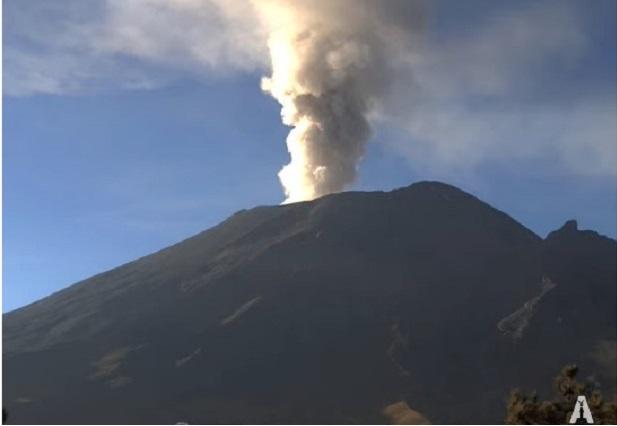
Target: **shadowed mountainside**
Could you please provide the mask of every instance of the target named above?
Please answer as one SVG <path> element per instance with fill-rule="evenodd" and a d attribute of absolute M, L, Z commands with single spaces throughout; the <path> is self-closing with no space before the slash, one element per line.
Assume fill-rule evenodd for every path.
<path fill-rule="evenodd" d="M 565 363 L 577 363 L 600 383 L 608 397 L 616 392 L 617 243 L 592 231 L 579 231 L 573 220 L 543 239 L 503 213 L 455 187 L 435 182 L 423 182 L 390 192 L 352 192 L 330 195 L 314 201 L 240 211 L 219 225 L 178 244 L 73 285 L 42 300 L 3 315 L 4 403 L 15 423 L 384 423 L 384 409 L 401 400 L 433 422 L 503 422 L 506 396 L 513 387 L 544 390 Z"/>

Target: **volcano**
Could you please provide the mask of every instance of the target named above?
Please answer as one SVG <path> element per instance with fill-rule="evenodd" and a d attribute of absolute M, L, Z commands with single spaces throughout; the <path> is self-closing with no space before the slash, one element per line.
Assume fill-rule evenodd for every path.
<path fill-rule="evenodd" d="M 452 186 L 436 182 L 422 182 L 390 192 L 349 192 L 329 195 L 313 201 L 239 211 L 217 226 L 163 250 L 88 279 L 3 316 L 3 399 L 11 423 L 344 423 L 388 423 L 386 407 L 403 402 L 430 422 L 499 423 L 504 419 L 506 398 L 513 388 L 550 392 L 552 379 L 566 363 L 575 363 L 611 396 L 617 389 L 617 241 L 579 228 L 572 220 L 543 239 L 504 213 Z"/>

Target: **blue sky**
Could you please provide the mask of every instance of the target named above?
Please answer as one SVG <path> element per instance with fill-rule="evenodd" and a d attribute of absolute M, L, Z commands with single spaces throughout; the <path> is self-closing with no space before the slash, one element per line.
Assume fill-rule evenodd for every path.
<path fill-rule="evenodd" d="M 9 311 L 82 279 L 150 253 L 214 225 L 237 210 L 263 204 L 278 204 L 284 199 L 276 173 L 289 161 L 284 142 L 288 129 L 280 123 L 280 104 L 260 91 L 259 79 L 269 71 L 259 58 L 248 63 L 225 60 L 203 65 L 188 53 L 170 62 L 158 52 L 90 53 L 69 30 L 103 25 L 76 1 L 60 1 L 48 11 L 40 1 L 6 0 L 4 21 L 3 204 L 4 255 L 3 262 L 3 311 Z M 358 181 L 348 189 L 387 190 L 431 178 L 454 184 L 505 211 L 542 236 L 574 217 L 582 228 L 593 229 L 614 238 L 617 234 L 617 204 L 615 119 L 616 89 L 615 1 L 588 2 L 516 2 L 516 6 L 494 6 L 495 2 L 438 2 L 429 10 L 420 62 L 394 80 L 392 92 L 373 120 L 373 135 L 359 169 Z M 216 55 L 220 47 L 214 43 L 208 53 Z M 520 34 L 524 47 L 511 42 Z M 191 43 L 176 35 L 172 42 Z"/>

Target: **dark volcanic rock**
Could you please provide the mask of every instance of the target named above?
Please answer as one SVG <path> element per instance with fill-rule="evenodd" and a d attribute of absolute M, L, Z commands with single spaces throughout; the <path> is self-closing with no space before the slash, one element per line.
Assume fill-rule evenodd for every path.
<path fill-rule="evenodd" d="M 578 362 L 585 373 L 593 374 L 607 392 L 615 392 L 615 373 L 611 363 L 616 341 L 616 242 L 591 231 L 579 231 L 573 221 L 543 240 L 505 214 L 454 187 L 436 182 L 422 182 L 388 193 L 340 193 L 309 202 L 240 211 L 217 226 L 183 242 L 84 281 L 4 316 L 4 402 L 14 423 L 374 423 L 387 421 L 383 414 L 386 406 L 403 401 L 433 422 L 501 422 L 505 413 L 505 400 L 512 387 L 545 390 L 565 362 Z"/>

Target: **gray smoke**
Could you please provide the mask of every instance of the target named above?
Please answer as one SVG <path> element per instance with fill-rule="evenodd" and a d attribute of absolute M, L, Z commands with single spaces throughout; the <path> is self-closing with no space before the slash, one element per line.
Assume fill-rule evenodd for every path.
<path fill-rule="evenodd" d="M 413 41 L 421 19 L 419 3 L 410 1 L 367 1 L 350 0 L 328 1 L 273 1 L 255 1 L 258 13 L 267 30 L 272 69 L 271 77 L 263 79 L 262 88 L 282 104 L 282 122 L 292 127 L 287 139 L 287 146 L 292 160 L 280 171 L 279 176 L 287 197 L 286 202 L 309 200 L 330 193 L 340 191 L 355 180 L 358 166 L 371 133 L 368 115 L 383 97 L 388 83 L 392 78 L 397 53 Z"/>

